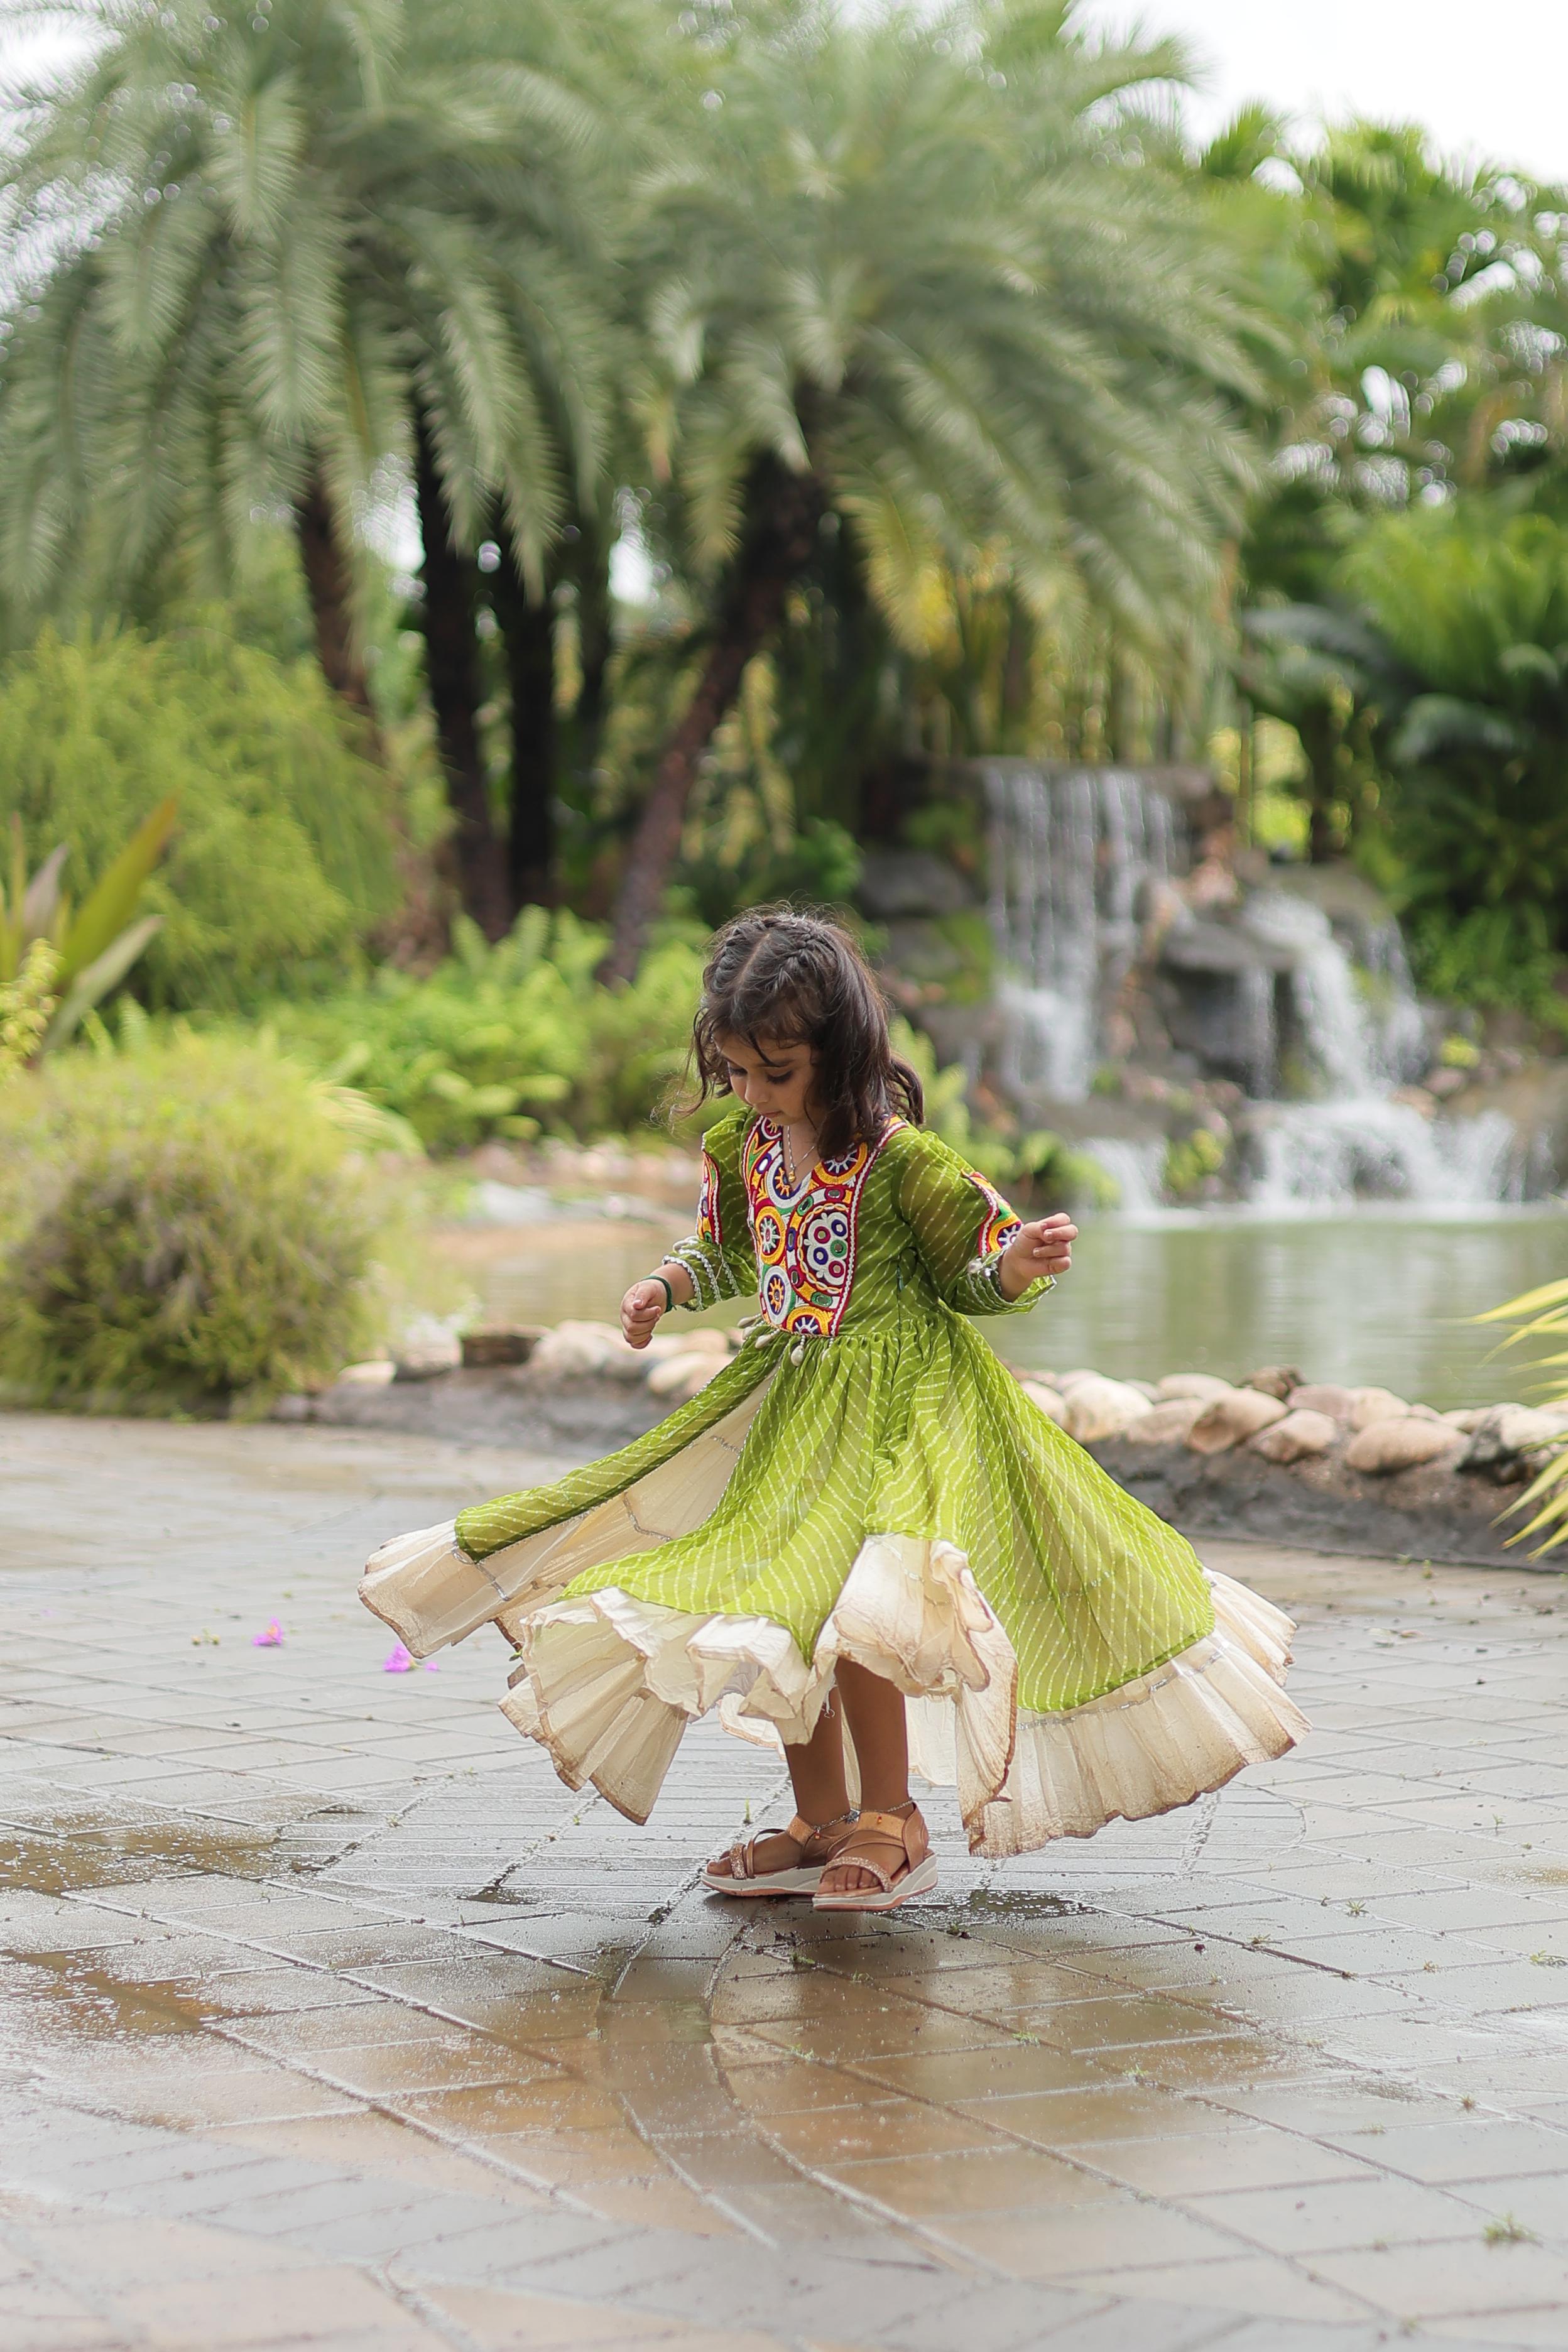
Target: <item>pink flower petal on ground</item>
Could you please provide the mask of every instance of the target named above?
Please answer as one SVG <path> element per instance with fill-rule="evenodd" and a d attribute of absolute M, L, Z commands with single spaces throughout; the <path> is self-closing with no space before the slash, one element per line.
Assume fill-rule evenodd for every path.
<path fill-rule="evenodd" d="M 404 1643 L 400 1641 L 395 1643 L 391 1652 L 383 1664 L 383 1671 L 386 1673 L 405 1673 L 411 1671 L 415 1663 L 411 1654 Z"/>
<path fill-rule="evenodd" d="M 439 1662 L 434 1659 L 430 1659 L 424 1662 L 424 1670 L 427 1672 L 439 1672 Z"/>
<path fill-rule="evenodd" d="M 274 1620 L 269 1622 L 264 1631 L 251 1637 L 252 1646 L 268 1647 L 282 1646 L 284 1639 L 283 1630 L 278 1621 Z"/>

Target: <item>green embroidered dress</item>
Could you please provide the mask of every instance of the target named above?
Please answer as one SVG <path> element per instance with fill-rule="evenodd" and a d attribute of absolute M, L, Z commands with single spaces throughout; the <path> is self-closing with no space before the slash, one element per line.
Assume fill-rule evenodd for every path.
<path fill-rule="evenodd" d="M 545 1744 L 570 1786 L 591 1780 L 632 1819 L 646 1819 L 687 1722 L 713 1705 L 742 1737 L 795 1741 L 809 1736 L 840 1655 L 857 1658 L 906 1692 L 916 1769 L 955 1783 L 974 1850 L 1001 1854 L 1181 1804 L 1293 1744 L 1305 1722 L 1281 1688 L 1291 1627 L 1278 1611 L 1230 1580 L 1207 1575 L 1185 1540 L 1119 1487 L 1027 1398 L 965 1318 L 1026 1310 L 1052 1284 L 1043 1278 L 1010 1305 L 998 1288 L 999 1257 L 1019 1222 L 985 1180 L 931 1133 L 895 1119 L 877 1142 L 787 1183 L 777 1127 L 738 1106 L 709 1130 L 696 1233 L 673 1252 L 691 1275 L 698 1306 L 756 1293 L 763 1317 L 745 1344 L 697 1396 L 635 1444 L 550 1486 L 466 1509 L 454 1524 L 394 1540 L 369 1562 L 362 1597 L 420 1655 L 493 1620 L 519 1653 L 504 1709 L 517 1727 Z"/>

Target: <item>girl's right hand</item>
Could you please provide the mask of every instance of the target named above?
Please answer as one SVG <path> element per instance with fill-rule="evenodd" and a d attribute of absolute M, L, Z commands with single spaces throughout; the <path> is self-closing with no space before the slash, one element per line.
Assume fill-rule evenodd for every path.
<path fill-rule="evenodd" d="M 624 1296 L 619 1311 L 623 1335 L 632 1348 L 640 1350 L 647 1346 L 658 1322 L 665 1312 L 667 1304 L 663 1285 L 657 1280 L 644 1279 L 634 1284 Z"/>

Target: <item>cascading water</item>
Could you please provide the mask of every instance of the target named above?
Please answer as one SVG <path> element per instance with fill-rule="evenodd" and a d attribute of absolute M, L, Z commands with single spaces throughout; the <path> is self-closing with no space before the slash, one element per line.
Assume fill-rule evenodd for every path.
<path fill-rule="evenodd" d="M 1232 1059 L 1247 1092 L 1247 1199 L 1277 1213 L 1376 1197 L 1445 1208 L 1522 1198 L 1527 1174 L 1515 1129 L 1501 1114 L 1431 1118 L 1394 1092 L 1426 1068 L 1430 1046 L 1396 923 L 1391 919 L 1367 930 L 1359 973 L 1322 908 L 1299 893 L 1279 887 L 1252 891 L 1226 934 L 1237 950 L 1226 969 Z M 1181 815 L 1166 793 L 1132 771 L 1054 771 L 1010 761 L 982 768 L 991 823 L 991 922 L 1001 970 L 999 1076 L 1015 1091 L 1083 1102 L 1102 1054 L 1102 1017 L 1143 946 L 1142 900 L 1151 884 L 1168 882 L 1188 863 Z M 1116 1179 L 1126 1211 L 1157 1205 L 1159 1145 L 1089 1139 L 1083 1144 Z M 1277 1098 L 1283 1027 L 1299 1078 L 1315 1090 L 1313 1100 Z"/>
<path fill-rule="evenodd" d="M 1175 827 L 1170 801 L 1130 771 L 1084 770 L 1056 777 L 1010 761 L 983 770 L 992 828 L 990 918 L 1004 972 L 998 993 L 1003 1029 L 1001 1076 L 1009 1086 L 1079 1100 L 1087 1095 L 1098 1055 L 1101 1004 L 1123 976 L 1139 950 L 1138 893 L 1146 880 L 1172 873 Z"/>

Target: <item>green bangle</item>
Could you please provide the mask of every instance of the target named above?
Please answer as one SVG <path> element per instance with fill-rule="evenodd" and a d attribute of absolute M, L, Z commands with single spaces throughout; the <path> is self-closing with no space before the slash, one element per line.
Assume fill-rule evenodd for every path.
<path fill-rule="evenodd" d="M 666 1312 L 673 1312 L 675 1303 L 672 1287 L 668 1279 L 661 1274 L 655 1272 L 648 1278 L 658 1283 L 665 1292 L 667 1306 Z"/>

